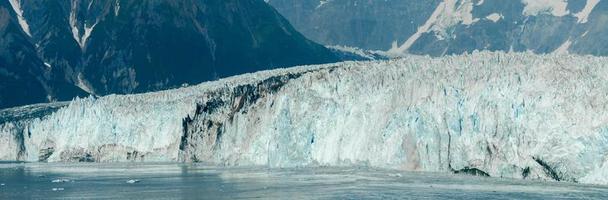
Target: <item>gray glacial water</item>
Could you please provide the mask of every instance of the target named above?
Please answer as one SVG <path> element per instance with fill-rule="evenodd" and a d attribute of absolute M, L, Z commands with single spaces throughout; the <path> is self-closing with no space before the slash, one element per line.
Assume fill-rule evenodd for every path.
<path fill-rule="evenodd" d="M 520 199 L 524 198 L 543 199 L 608 199 L 608 187 L 602 186 L 552 182 L 538 182 L 521 180 L 489 178 L 431 173 L 418 173 L 355 167 L 347 168 L 309 168 L 287 169 L 249 168 L 223 168 L 192 164 L 55 164 L 33 163 L 0 163 L 0 199 L 253 199 L 413 199 Z"/>

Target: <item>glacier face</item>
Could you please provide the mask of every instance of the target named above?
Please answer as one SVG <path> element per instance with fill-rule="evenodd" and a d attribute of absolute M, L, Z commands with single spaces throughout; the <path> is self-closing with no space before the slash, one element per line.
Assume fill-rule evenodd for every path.
<path fill-rule="evenodd" d="M 367 62 L 351 62 L 275 70 L 243 75 L 190 87 L 147 94 L 78 99 L 44 115 L 0 121 L 0 159 L 32 161 L 89 161 L 104 162 L 127 161 L 172 161 L 205 162 L 221 165 L 267 165 L 273 167 L 359 165 L 417 171 L 460 172 L 474 171 L 496 177 L 543 179 L 589 183 L 608 184 L 608 65 L 608 58 L 586 56 L 489 53 L 484 52 L 468 55 L 433 58 L 421 56 L 407 56 L 399 60 Z"/>

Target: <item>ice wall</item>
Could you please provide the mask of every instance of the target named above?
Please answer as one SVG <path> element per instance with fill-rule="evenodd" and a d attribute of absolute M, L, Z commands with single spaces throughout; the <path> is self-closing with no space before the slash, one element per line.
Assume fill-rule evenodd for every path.
<path fill-rule="evenodd" d="M 1 145 L 0 158 L 33 161 L 183 161 L 206 162 L 222 165 L 268 165 L 272 167 L 284 167 L 318 165 L 363 165 L 419 171 L 463 172 L 502 177 L 542 179 L 608 184 L 608 64 L 608 58 L 578 56 L 489 53 L 477 53 L 470 55 L 436 58 L 409 56 L 398 60 L 369 62 L 351 62 L 332 65 L 310 66 L 249 74 L 191 87 L 149 94 L 78 99 L 53 114 L 38 118 L 0 124 L 0 144 L 10 143 L 11 138 L 22 139 L 23 149 L 16 149 L 19 145 Z"/>

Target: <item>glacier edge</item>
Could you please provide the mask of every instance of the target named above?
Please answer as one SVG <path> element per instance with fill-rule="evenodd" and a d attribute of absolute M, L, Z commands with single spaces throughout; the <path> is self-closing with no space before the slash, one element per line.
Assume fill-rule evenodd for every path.
<path fill-rule="evenodd" d="M 207 162 L 222 165 L 267 165 L 272 167 L 359 165 L 415 171 L 452 172 L 474 169 L 494 177 L 554 180 L 602 184 L 608 184 L 608 75 L 608 58 L 570 55 L 535 55 L 527 53 L 483 53 L 435 58 L 420 56 L 408 56 L 392 61 L 351 62 L 275 70 L 243 75 L 191 87 L 137 95 L 112 95 L 108 97 L 77 99 L 45 116 L 0 122 L 0 159 L 49 162 L 66 161 L 96 162 L 161 161 Z"/>

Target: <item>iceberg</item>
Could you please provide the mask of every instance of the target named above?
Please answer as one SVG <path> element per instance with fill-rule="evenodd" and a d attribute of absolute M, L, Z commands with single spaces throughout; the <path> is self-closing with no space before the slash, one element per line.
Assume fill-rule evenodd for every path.
<path fill-rule="evenodd" d="M 63 183 L 72 182 L 68 179 L 56 179 L 51 181 L 53 183 Z"/>
<path fill-rule="evenodd" d="M 351 62 L 280 69 L 237 76 L 194 86 L 158 92 L 133 95 L 115 95 L 77 99 L 67 103 L 8 109 L 0 112 L 3 116 L 0 121 L 0 160 L 13 160 L 37 162 L 152 162 L 156 161 L 201 162 L 224 166 L 258 166 L 283 167 L 318 166 L 348 166 L 357 165 L 413 171 L 465 173 L 485 176 L 608 184 L 608 58 L 588 56 L 520 53 L 479 52 L 471 54 L 433 58 L 426 56 L 406 55 L 399 59 L 381 61 Z"/>
<path fill-rule="evenodd" d="M 126 183 L 131 184 L 139 183 L 141 181 L 136 179 L 135 179 L 131 179 L 127 181 L 126 182 Z"/>

